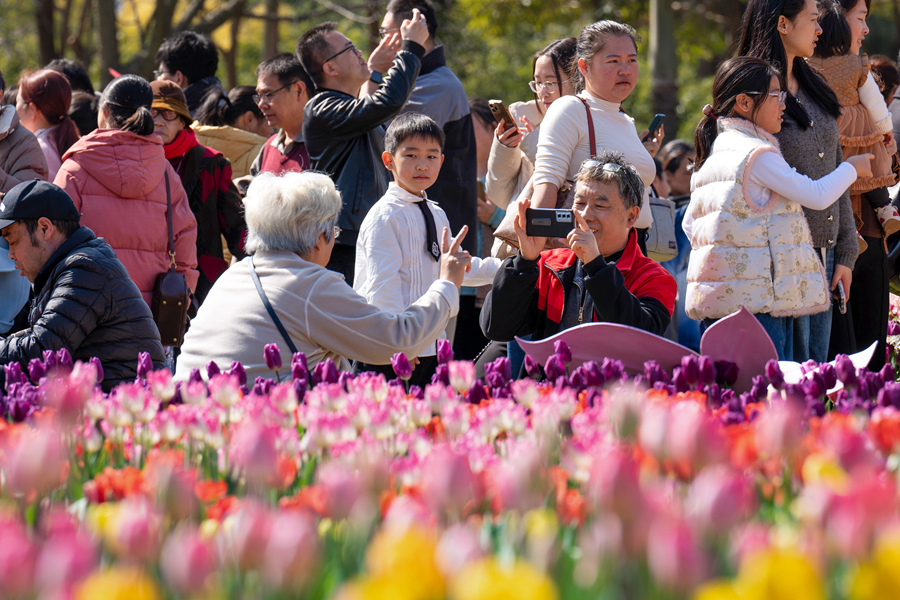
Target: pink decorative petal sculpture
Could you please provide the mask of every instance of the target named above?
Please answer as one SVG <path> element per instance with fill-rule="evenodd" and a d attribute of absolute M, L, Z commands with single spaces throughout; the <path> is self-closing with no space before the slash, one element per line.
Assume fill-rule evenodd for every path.
<path fill-rule="evenodd" d="M 750 390 L 753 376 L 765 373 L 765 366 L 769 359 L 778 359 L 774 344 L 760 323 L 743 305 L 740 310 L 717 321 L 706 330 L 701 338 L 700 353 L 708 356 L 715 361 L 726 360 L 737 364 L 739 369 L 738 376 L 733 388 L 737 394 Z"/>
<path fill-rule="evenodd" d="M 621 361 L 628 372 L 633 374 L 642 372 L 644 362 L 652 359 L 657 361 L 663 369 L 671 373 L 672 369 L 680 364 L 683 356 L 696 353 L 687 348 L 667 339 L 634 327 L 611 323 L 588 323 L 571 328 L 543 340 L 531 341 L 516 338 L 524 351 L 542 365 L 554 352 L 554 341 L 563 340 L 572 351 L 572 362 L 569 366 L 570 372 L 584 362 L 593 361 L 601 362 L 607 357 Z"/>

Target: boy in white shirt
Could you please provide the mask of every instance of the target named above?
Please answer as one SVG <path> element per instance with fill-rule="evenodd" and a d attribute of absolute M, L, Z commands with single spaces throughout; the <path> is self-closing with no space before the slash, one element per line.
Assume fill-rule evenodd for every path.
<path fill-rule="evenodd" d="M 427 199 L 425 192 L 437 179 L 443 159 L 444 133 L 434 120 L 419 113 L 406 113 L 396 118 L 387 129 L 382 160 L 394 179 L 384 196 L 372 207 L 363 221 L 357 242 L 354 289 L 372 304 L 385 311 L 400 313 L 413 301 L 421 296 L 439 276 L 440 242 L 442 229 L 449 228 L 449 220 L 438 204 Z M 471 267 L 462 285 L 475 286 L 490 284 L 501 263 L 500 259 L 471 257 Z M 419 356 L 409 384 L 424 387 L 430 380 L 436 366 L 436 339 L 434 344 Z M 356 372 L 377 371 L 393 379 L 393 368 L 389 365 L 371 365 L 359 363 L 355 365 Z M 465 225 L 458 235 L 465 236 L 467 229 Z M 408 357 L 414 365 L 413 357 Z"/>

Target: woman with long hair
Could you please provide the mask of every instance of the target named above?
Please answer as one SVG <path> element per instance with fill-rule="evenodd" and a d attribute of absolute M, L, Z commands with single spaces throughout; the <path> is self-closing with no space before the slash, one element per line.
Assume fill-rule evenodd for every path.
<path fill-rule="evenodd" d="M 251 165 L 274 130 L 267 122 L 254 98 L 257 90 L 251 86 L 239 86 L 231 89 L 226 95 L 222 89 L 214 88 L 208 93 L 196 114 L 196 119 L 191 127 L 195 131 L 199 144 L 218 150 L 231 162 L 234 179 L 249 175 Z"/>
<path fill-rule="evenodd" d="M 49 180 L 54 178 L 62 163 L 62 156 L 79 137 L 78 131 L 74 122 L 68 115 L 72 94 L 71 86 L 65 76 L 55 71 L 44 69 L 25 74 L 19 79 L 16 107 L 22 125 L 36 136 L 46 159 L 49 169 Z"/>
<path fill-rule="evenodd" d="M 839 138 L 837 119 L 840 115 L 840 105 L 835 94 L 822 78 L 804 61 L 813 55 L 821 29 L 818 23 L 818 10 L 814 0 L 750 0 L 744 14 L 739 55 L 763 59 L 773 65 L 781 74 L 782 87 L 787 93 L 783 126 L 775 136 L 786 162 L 801 174 L 817 180 L 834 171 L 843 160 Z M 813 245 L 824 267 L 832 296 L 839 294 L 839 282 L 843 287 L 845 296 L 849 297 L 853 269 L 859 250 L 849 194 L 845 191 L 835 203 L 822 210 L 803 208 L 810 229 Z M 832 324 L 831 310 L 816 314 L 799 316 L 794 319 L 793 355 L 795 360 L 802 362 L 811 358 L 820 362 L 827 360 Z"/>
<path fill-rule="evenodd" d="M 179 177 L 166 158 L 160 136 L 154 133 L 155 127 L 151 111 L 153 92 L 148 81 L 134 75 L 125 75 L 111 81 L 104 91 L 99 105 L 98 129 L 78 140 L 64 155 L 64 162 L 53 182 L 69 194 L 82 216 L 80 222 L 110 244 L 149 304 L 157 275 L 168 270 L 170 262 L 168 248 L 167 197 L 171 199 L 176 269 L 185 274 L 189 287 L 195 291 L 198 280 L 196 239 L 197 224 Z"/>

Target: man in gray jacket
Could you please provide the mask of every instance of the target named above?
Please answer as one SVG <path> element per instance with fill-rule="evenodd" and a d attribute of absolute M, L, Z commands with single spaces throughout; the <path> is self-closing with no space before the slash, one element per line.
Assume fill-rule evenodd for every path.
<path fill-rule="evenodd" d="M 382 76 L 371 71 L 354 44 L 336 29 L 336 23 L 330 22 L 320 24 L 305 33 L 297 44 L 298 58 L 316 85 L 316 93 L 311 97 L 304 110 L 303 135 L 309 153 L 311 169 L 326 173 L 334 180 L 342 196 L 343 206 L 338 223 L 343 233 L 340 241 L 335 245 L 328 268 L 343 274 L 352 286 L 354 272 L 356 239 L 362 222 L 369 210 L 387 190 L 387 174 L 380 162 L 384 146 L 384 124 L 401 112 L 409 98 L 419 72 L 428 30 L 424 17 L 416 9 L 412 19 L 404 21 L 400 28 L 401 47 L 387 73 Z M 362 85 L 372 77 L 379 80 L 379 87 L 373 93 L 359 97 Z M 373 53 L 385 53 L 384 42 Z"/>

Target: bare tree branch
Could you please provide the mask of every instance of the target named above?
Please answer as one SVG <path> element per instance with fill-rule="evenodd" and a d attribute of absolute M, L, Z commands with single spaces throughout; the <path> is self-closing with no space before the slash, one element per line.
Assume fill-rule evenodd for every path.
<path fill-rule="evenodd" d="M 324 7 L 339 14 L 344 17 L 352 21 L 363 24 L 372 24 L 377 18 L 373 16 L 367 16 L 358 14 L 346 8 L 337 5 L 329 0 L 314 0 Z M 364 9 L 364 6 L 359 7 Z"/>
<path fill-rule="evenodd" d="M 192 0 L 191 2 L 182 15 L 177 24 L 174 25 L 173 30 L 178 31 L 189 29 L 191 21 L 203 10 L 204 4 L 204 0 Z"/>
<path fill-rule="evenodd" d="M 244 0 L 228 0 L 225 4 L 214 10 L 206 14 L 202 19 L 192 26 L 192 30 L 199 33 L 210 34 L 216 29 L 241 11 L 243 6 Z"/>

